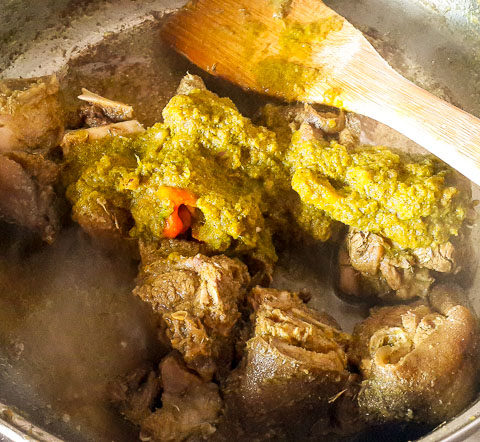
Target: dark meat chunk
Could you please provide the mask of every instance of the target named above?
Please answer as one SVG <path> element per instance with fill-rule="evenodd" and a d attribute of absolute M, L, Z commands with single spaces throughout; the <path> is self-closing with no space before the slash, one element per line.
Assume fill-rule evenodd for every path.
<path fill-rule="evenodd" d="M 261 111 L 261 118 L 267 127 L 276 128 L 280 123 L 289 125 L 292 132 L 299 129 L 302 124 L 306 123 L 326 134 L 334 134 L 338 133 L 344 129 L 346 120 L 345 115 L 343 111 L 336 112 L 324 109 L 320 110 L 309 104 L 300 104 L 279 106 L 268 104 Z"/>
<path fill-rule="evenodd" d="M 362 232 L 351 229 L 347 237 L 347 247 L 352 264 L 355 269 L 363 273 L 367 273 L 374 276 L 378 271 L 385 254 L 386 245 L 383 238 L 375 234 Z"/>
<path fill-rule="evenodd" d="M 465 287 L 472 283 L 474 273 L 472 270 L 476 265 L 475 253 L 473 247 L 474 242 L 470 238 L 470 230 L 469 226 L 473 224 L 476 216 L 472 211 L 467 215 L 467 219 L 464 225 L 460 230 L 458 236 L 452 238 L 446 243 L 438 246 L 427 248 L 419 248 L 412 250 L 412 254 L 415 258 L 418 267 L 434 270 L 435 278 L 439 280 L 448 279 L 453 279 Z"/>
<path fill-rule="evenodd" d="M 146 367 L 140 367 L 122 379 L 110 385 L 110 395 L 112 402 L 126 418 L 133 423 L 140 425 L 142 421 L 150 415 L 155 401 L 161 390 L 161 380 L 153 369 Z"/>
<path fill-rule="evenodd" d="M 14 79 L 0 81 L 0 217 L 9 222 L 20 225 L 40 235 L 43 240 L 51 243 L 60 227 L 59 210 L 61 203 L 54 190 L 59 176 L 59 166 L 45 157 L 50 150 L 59 145 L 63 132 L 63 117 L 58 95 L 59 87 L 56 76 L 34 79 Z"/>
<path fill-rule="evenodd" d="M 181 441 L 193 438 L 205 439 L 216 431 L 215 425 L 223 408 L 223 403 L 220 397 L 217 385 L 211 382 L 206 382 L 188 370 L 178 357 L 168 356 L 160 363 L 160 370 L 163 388 L 162 399 L 162 406 L 141 422 L 142 439 L 150 438 L 155 441 Z"/>
<path fill-rule="evenodd" d="M 453 417 L 473 400 L 477 393 L 479 369 L 479 332 L 477 319 L 468 308 L 458 303 L 461 296 L 459 287 L 438 285 L 434 288 L 430 296 L 430 306 L 419 304 L 380 308 L 372 310 L 371 315 L 355 328 L 349 357 L 352 363 L 358 366 L 365 379 L 358 397 L 359 406 L 366 419 L 376 423 L 394 421 L 412 421 L 429 424 L 438 424 Z"/>
<path fill-rule="evenodd" d="M 301 140 L 305 141 L 309 141 L 321 139 L 323 138 L 323 136 L 322 132 L 318 128 L 311 124 L 306 123 L 302 123 L 299 127 L 298 129 L 298 133 Z"/>
<path fill-rule="evenodd" d="M 433 270 L 440 272 L 449 273 L 453 272 L 457 265 L 456 252 L 455 248 L 451 242 L 447 242 L 438 246 L 426 248 L 418 248 L 413 250 L 412 252 L 417 259 L 418 266 Z"/>
<path fill-rule="evenodd" d="M 352 113 L 347 113 L 346 116 L 345 127 L 338 134 L 338 140 L 340 144 L 348 148 L 352 148 L 359 145 L 360 140 L 361 128 L 361 124 L 359 120 L 357 115 Z"/>
<path fill-rule="evenodd" d="M 325 112 L 319 112 L 311 105 L 305 104 L 302 112 L 297 115 L 296 119 L 302 122 L 308 123 L 328 134 L 337 134 L 345 128 L 345 114 L 341 109 L 338 113 L 329 111 Z"/>
<path fill-rule="evenodd" d="M 145 269 L 148 266 L 152 265 L 161 272 L 166 260 L 170 257 L 182 257 L 184 258 L 196 256 L 198 254 L 209 255 L 213 254 L 208 248 L 205 243 L 194 241 L 190 241 L 179 239 L 171 239 L 166 238 L 154 242 L 140 241 L 140 249 L 142 265 Z"/>
<path fill-rule="evenodd" d="M 123 121 L 132 120 L 133 116 L 133 107 L 123 103 L 111 100 L 91 92 L 84 88 L 82 88 L 82 93 L 78 98 L 87 102 L 89 104 L 81 107 L 80 112 L 82 118 L 87 126 L 91 127 L 95 127 Z"/>
<path fill-rule="evenodd" d="M 34 154 L 18 151 L 0 155 L 0 217 L 7 221 L 23 226 L 40 235 L 42 239 L 50 243 L 53 242 L 54 238 L 60 227 L 59 211 L 60 201 L 55 192 L 54 188 L 59 176 L 59 166 L 55 163 L 46 159 L 40 154 Z"/>
<path fill-rule="evenodd" d="M 90 104 L 86 105 L 80 106 L 80 116 L 85 126 L 92 127 L 98 127 L 116 122 L 106 116 L 100 107 Z"/>
<path fill-rule="evenodd" d="M 182 354 L 188 366 L 197 371 L 203 378 L 210 379 L 219 368 L 225 368 L 230 364 L 233 353 L 233 329 L 240 316 L 238 308 L 243 299 L 250 280 L 246 266 L 239 261 L 222 255 L 210 257 L 200 254 L 189 256 L 190 250 L 185 246 L 163 258 L 161 249 L 152 250 L 152 246 L 141 244 L 142 266 L 134 293 L 150 304 L 155 312 L 160 313 L 167 325 L 167 335 L 173 347 Z"/>
<path fill-rule="evenodd" d="M 142 368 L 129 375 L 123 380 L 113 385 L 111 393 L 113 403 L 117 406 L 126 418 L 141 427 L 140 440 L 163 441 L 182 441 L 193 438 L 204 439 L 213 434 L 223 406 L 219 393 L 217 385 L 211 382 L 205 382 L 198 376 L 188 370 L 177 354 L 173 353 L 164 358 L 159 365 L 159 376 L 154 371 Z M 155 404 L 160 403 L 161 398 L 161 407 L 155 410 Z"/>
<path fill-rule="evenodd" d="M 327 137 L 329 138 L 334 137 L 342 144 L 348 147 L 353 146 L 358 144 L 360 132 L 359 123 L 349 114 L 345 115 L 343 111 L 338 112 L 324 106 L 313 106 L 309 104 L 279 105 L 268 104 L 260 110 L 258 119 L 260 123 L 277 133 L 277 137 L 280 142 L 289 142 L 293 132 L 310 128 L 312 137 L 308 138 L 321 139 Z"/>
<path fill-rule="evenodd" d="M 376 300 L 380 297 L 384 296 L 388 296 L 391 290 L 387 283 L 381 278 L 368 276 L 358 271 L 353 267 L 345 245 L 343 245 L 339 248 L 338 257 L 338 262 L 337 287 L 341 295 L 346 297 L 350 300 L 369 301 Z"/>
<path fill-rule="evenodd" d="M 334 431 L 349 433 L 358 429 L 353 398 L 355 394 L 355 377 L 347 369 L 346 350 L 351 337 L 339 330 L 335 321 L 327 315 L 319 313 L 307 307 L 296 294 L 272 289 L 255 288 L 250 295 L 250 302 L 255 308 L 254 336 L 246 343 L 246 353 L 240 365 L 228 379 L 224 392 L 227 419 L 238 421 L 244 438 L 269 438 L 279 440 L 294 438 L 301 440 Z M 344 407 L 351 407 L 350 422 L 344 422 L 342 429 L 337 426 L 336 416 L 340 416 Z"/>
<path fill-rule="evenodd" d="M 339 288 L 342 293 L 358 299 L 393 298 L 406 300 L 418 297 L 425 299 L 435 279 L 440 277 L 439 273 L 452 274 L 458 273 L 464 265 L 468 264 L 465 249 L 466 238 L 463 233 L 458 237 L 444 244 L 427 248 L 418 248 L 411 251 L 398 250 L 382 237 L 373 233 L 363 232 L 350 228 L 343 247 L 339 250 Z M 457 251 L 463 251 L 462 255 Z"/>
<path fill-rule="evenodd" d="M 90 203 L 88 206 L 76 206 L 72 211 L 72 219 L 77 222 L 88 235 L 95 239 L 96 243 L 107 250 L 113 250 L 121 252 L 133 253 L 137 246 L 137 240 L 129 237 L 129 232 L 134 223 L 130 213 L 128 210 L 116 206 L 99 194 L 93 192 L 89 195 Z"/>
<path fill-rule="evenodd" d="M 62 109 L 59 100 L 59 85 L 55 76 L 33 79 L 9 79 L 0 81 L 0 152 L 8 152 L 16 150 L 34 149 L 44 153 L 59 145 L 62 138 L 64 127 Z"/>
<path fill-rule="evenodd" d="M 130 237 L 129 233 L 134 223 L 130 210 L 126 210 L 126 203 L 122 205 L 117 201 L 112 201 L 96 189 L 91 188 L 87 191 L 83 190 L 82 194 L 84 198 L 72 206 L 72 217 L 98 244 L 107 249 L 122 253 L 127 252 L 133 255 L 137 254 L 137 241 Z M 117 135 L 126 137 L 138 134 L 144 131 L 143 127 L 136 119 L 118 123 L 67 132 L 63 138 L 61 145 L 65 160 L 63 179 L 64 184 L 67 188 L 67 198 L 71 191 L 74 195 L 77 191 L 71 184 L 78 179 L 84 166 L 85 158 L 93 154 L 87 150 L 92 145 L 92 152 L 96 150 L 94 142 L 113 135 Z M 86 149 L 84 143 L 90 143 Z"/>
<path fill-rule="evenodd" d="M 183 94 L 188 95 L 192 91 L 196 89 L 206 90 L 206 86 L 201 77 L 187 73 L 182 79 L 176 91 L 176 94 Z"/>

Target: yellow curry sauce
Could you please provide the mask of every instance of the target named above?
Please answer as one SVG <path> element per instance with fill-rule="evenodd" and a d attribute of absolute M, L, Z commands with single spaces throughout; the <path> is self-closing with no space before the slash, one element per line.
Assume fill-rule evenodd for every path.
<path fill-rule="evenodd" d="M 398 247 L 406 249 L 442 243 L 457 232 L 465 216 L 468 196 L 445 183 L 452 170 L 428 157 L 417 160 L 402 158 L 384 147 L 360 147 L 350 150 L 336 142 L 323 140 L 305 141 L 297 133 L 289 134 L 287 127 L 278 121 L 279 132 L 254 124 L 239 113 L 232 101 L 205 90 L 195 89 L 187 95 L 181 94 L 173 97 L 163 112 L 164 123 L 158 123 L 141 134 L 130 137 L 112 136 L 93 142 L 79 142 L 67 151 L 64 179 L 75 217 L 99 211 L 99 202 L 107 200 L 111 205 L 128 210 L 135 221 L 129 235 L 136 238 L 157 239 L 165 236 L 166 221 L 178 207 L 161 191 L 165 186 L 187 190 L 196 201 L 192 219 L 192 235 L 215 250 L 248 253 L 273 261 L 276 257 L 271 235 L 278 232 L 291 234 L 300 229 L 323 242 L 329 238 L 337 221 L 368 231 L 379 233 L 395 242 Z"/>
<path fill-rule="evenodd" d="M 328 36 L 332 32 L 340 31 L 343 27 L 344 19 L 336 14 L 321 20 L 308 23 L 301 23 L 287 19 L 279 20 L 282 24 L 283 28 L 279 35 L 278 42 L 278 54 L 265 57 L 260 50 L 259 59 L 252 68 L 257 83 L 267 93 L 278 95 L 287 100 L 294 100 L 309 94 L 308 90 L 314 85 L 324 84 L 326 76 L 317 63 L 313 66 L 307 65 L 311 59 L 314 48 L 322 43 Z M 324 85 L 326 90 L 323 103 L 335 106 L 342 107 L 339 88 L 334 88 Z"/>
<path fill-rule="evenodd" d="M 361 147 L 349 151 L 343 146 L 334 141 L 327 142 L 322 140 L 305 141 L 296 133 L 293 138 L 287 157 L 292 173 L 292 187 L 300 196 L 303 201 L 323 210 L 334 219 L 363 231 L 377 233 L 391 240 L 402 249 L 410 249 L 441 244 L 447 242 L 451 235 L 458 235 L 458 231 L 466 216 L 467 196 L 459 192 L 455 187 L 446 185 L 446 179 L 452 171 L 436 160 L 425 157 L 416 161 L 405 156 L 403 159 L 397 154 L 383 147 Z"/>

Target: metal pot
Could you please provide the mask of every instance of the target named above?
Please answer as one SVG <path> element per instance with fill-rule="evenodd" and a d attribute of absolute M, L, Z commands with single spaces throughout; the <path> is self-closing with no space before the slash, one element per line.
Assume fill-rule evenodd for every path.
<path fill-rule="evenodd" d="M 78 230 L 71 228 L 51 248 L 43 248 L 30 254 L 26 261 L 0 262 L 0 419 L 0 440 L 58 440 L 38 427 L 67 440 L 132 440 L 137 433 L 109 407 L 105 392 L 109 381 L 150 356 L 158 354 L 152 321 L 148 311 L 129 294 L 136 269 L 125 259 L 106 255 L 92 246 Z M 195 68 L 163 46 L 158 37 L 158 31 L 165 13 L 182 5 L 184 0 L 85 0 L 81 1 L 61 0 L 0 0 L 0 77 L 37 76 L 57 72 L 66 90 L 65 103 L 73 103 L 81 85 L 133 105 L 139 118 L 148 125 L 160 119 L 160 112 L 186 70 L 195 72 Z M 480 4 L 475 0 L 397 0 L 328 0 L 328 4 L 362 30 L 392 66 L 412 81 L 480 117 L 480 38 Z M 319 273 L 317 260 L 306 251 L 294 251 L 278 268 L 275 284 L 287 288 L 309 287 L 313 293 L 322 293 L 321 304 L 348 330 L 361 314 L 363 309 L 344 304 L 335 297 L 325 276 Z M 462 414 L 424 437 L 424 441 L 478 440 L 480 432 L 480 406 L 478 402 Z M 387 129 L 376 126 L 366 138 L 399 147 L 412 145 L 408 140 Z M 208 84 L 221 94 L 231 96 L 247 114 L 253 97 L 242 101 L 243 93 L 224 83 L 207 78 Z M 470 292 L 476 310 L 480 313 L 480 281 L 477 274 Z M 19 256 L 14 246 L 8 253 L 9 258 Z M 473 229 L 472 242 L 478 239 L 478 229 Z"/>

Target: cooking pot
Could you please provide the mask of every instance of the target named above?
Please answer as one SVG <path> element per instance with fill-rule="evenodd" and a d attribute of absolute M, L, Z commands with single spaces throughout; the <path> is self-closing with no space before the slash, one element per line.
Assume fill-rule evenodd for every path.
<path fill-rule="evenodd" d="M 97 248 L 73 225 L 65 231 L 54 245 L 27 251 L 23 249 L 22 233 L 8 227 L 2 235 L 4 257 L 0 267 L 0 440 L 112 440 L 133 441 L 138 432 L 109 407 L 107 396 L 108 383 L 148 358 L 155 360 L 162 350 L 156 342 L 153 319 L 148 310 L 130 294 L 136 269 L 127 258 L 108 255 Z M 57 73 L 65 90 L 65 103 L 73 109 L 81 86 L 133 105 L 138 118 L 147 125 L 159 120 L 161 111 L 185 71 L 200 72 L 162 44 L 157 34 L 165 15 L 183 4 L 183 0 L 81 0 L 0 0 L 0 77 L 29 77 Z M 416 84 L 480 117 L 480 3 L 476 0 L 396 0 L 331 0 L 325 2 L 357 26 L 394 68 Z M 311 303 L 331 313 L 349 331 L 365 311 L 363 307 L 345 304 L 334 296 L 328 276 L 330 257 L 328 247 L 321 250 L 292 250 L 282 258 L 275 276 L 274 286 L 290 289 L 309 289 L 314 295 Z M 478 401 L 460 415 L 423 437 L 423 441 L 480 440 L 480 405 Z M 419 149 L 395 132 L 367 121 L 363 140 L 407 148 Z M 251 111 L 256 99 L 225 83 L 206 78 L 207 84 L 220 94 L 231 96 L 243 112 Z M 475 276 L 469 292 L 476 310 L 480 312 L 480 276 Z M 476 227 L 472 230 L 472 243 L 478 244 L 479 233 Z M 479 189 L 474 185 L 474 197 L 478 199 Z M 403 438 L 419 437 L 416 433 Z"/>

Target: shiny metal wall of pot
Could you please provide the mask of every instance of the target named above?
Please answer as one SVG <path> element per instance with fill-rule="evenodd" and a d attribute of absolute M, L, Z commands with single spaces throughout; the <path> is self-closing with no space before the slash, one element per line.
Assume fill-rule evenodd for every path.
<path fill-rule="evenodd" d="M 363 31 L 392 66 L 412 81 L 480 117 L 480 38 L 480 5 L 477 0 L 437 1 L 419 0 L 330 0 L 326 2 Z M 68 60 L 80 57 L 86 52 L 91 51 L 111 36 L 155 23 L 164 12 L 182 6 L 184 0 L 102 0 L 41 0 L 34 2 L 26 0 L 0 0 L 0 77 L 35 76 L 64 71 Z M 22 440 L 22 433 L 39 440 L 48 440 L 49 436 L 30 426 L 28 419 L 42 426 L 47 412 L 29 402 L 29 392 L 38 391 L 31 385 L 22 385 L 22 395 L 15 396 L 18 386 L 12 385 L 8 388 L 0 383 L 0 413 L 8 422 L 0 422 L 0 440 Z M 476 441 L 480 432 L 480 404 L 477 403 L 464 413 L 424 438 L 424 442 L 463 440 L 469 437 Z M 56 434 L 69 440 L 88 440 L 102 438 L 87 428 L 72 429 L 69 416 L 65 413 L 61 425 L 48 427 Z M 143 64 L 147 58 L 157 57 L 159 65 L 163 62 L 162 51 L 157 48 L 150 53 L 143 52 L 148 42 L 139 42 L 142 38 L 131 46 L 130 62 Z M 180 72 L 173 74 L 167 71 L 171 65 L 161 74 L 165 97 L 172 93 L 177 82 L 187 64 L 175 64 Z M 114 43 L 103 50 L 111 50 L 112 59 L 125 58 L 125 54 L 117 57 L 120 43 Z M 331 300 L 332 314 L 340 319 L 343 310 L 339 302 Z M 8 407 L 1 405 L 2 401 L 15 406 L 21 413 L 28 412 L 27 421 L 18 416 Z M 88 69 L 98 70 L 105 62 L 93 57 Z M 480 292 L 480 279 L 477 275 L 472 293 Z M 480 295 L 473 300 L 477 310 L 480 311 Z M 150 71 L 160 76 L 161 66 Z M 152 110 L 150 102 L 145 107 Z M 91 76 L 85 74 L 84 78 L 88 80 Z M 107 52 L 102 60 L 108 59 Z M 0 368 L 2 363 L 0 350 Z"/>

